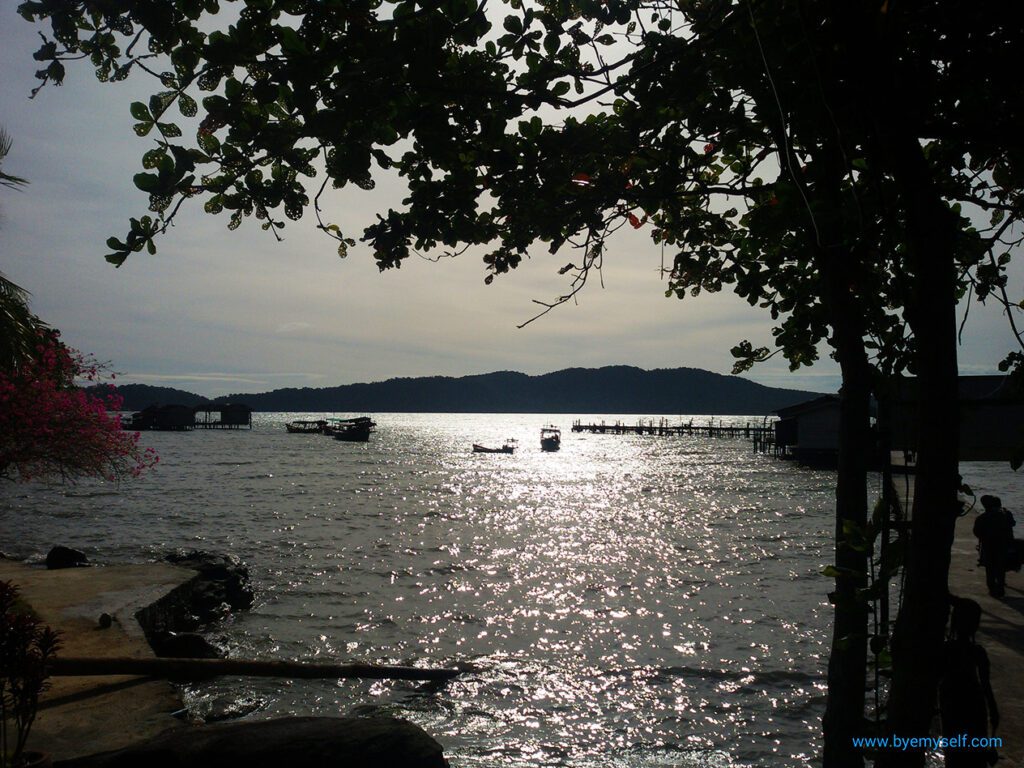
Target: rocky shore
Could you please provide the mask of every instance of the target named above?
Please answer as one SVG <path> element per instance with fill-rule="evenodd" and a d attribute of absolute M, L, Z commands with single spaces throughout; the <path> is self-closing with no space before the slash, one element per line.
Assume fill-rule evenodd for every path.
<path fill-rule="evenodd" d="M 304 765 L 447 767 L 440 744 L 414 724 L 396 718 L 288 718 L 231 722 L 212 725 L 188 725 L 172 715 L 181 709 L 181 699 L 168 681 L 122 676 L 52 677 L 52 686 L 43 696 L 28 747 L 51 754 L 57 768 L 114 768 L 144 765 L 148 768 L 269 767 L 297 762 Z M 102 657 L 151 658 L 158 655 L 209 659 L 223 653 L 199 633 L 233 611 L 250 607 L 254 597 L 246 568 L 234 557 L 196 552 L 173 553 L 166 562 L 137 565 L 89 567 L 82 554 L 69 550 L 52 553 L 49 569 L 0 558 L 0 580 L 15 582 L 25 600 L 43 621 L 63 633 L 61 654 L 70 657 Z"/>
<path fill-rule="evenodd" d="M 136 612 L 135 616 L 155 654 L 162 657 L 193 658 L 216 658 L 224 655 L 223 651 L 197 632 L 228 616 L 232 612 L 251 608 L 254 597 L 248 570 L 237 557 L 191 550 L 172 553 L 165 558 L 168 563 L 196 572 L 194 576 L 159 599 Z"/>

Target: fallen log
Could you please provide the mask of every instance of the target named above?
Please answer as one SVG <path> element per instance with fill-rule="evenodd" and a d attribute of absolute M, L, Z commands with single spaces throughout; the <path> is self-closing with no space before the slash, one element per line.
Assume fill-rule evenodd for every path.
<path fill-rule="evenodd" d="M 84 676 L 133 675 L 169 679 L 204 679 L 217 676 L 238 676 L 275 677 L 297 679 L 332 679 L 355 678 L 443 681 L 456 677 L 461 671 L 455 669 L 414 667 L 391 665 L 308 663 L 301 662 L 225 659 L 84 657 L 56 657 L 49 663 L 48 670 L 52 676 Z"/>

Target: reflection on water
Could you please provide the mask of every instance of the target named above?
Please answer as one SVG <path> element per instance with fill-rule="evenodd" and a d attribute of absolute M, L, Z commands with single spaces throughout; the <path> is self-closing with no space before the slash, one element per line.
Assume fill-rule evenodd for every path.
<path fill-rule="evenodd" d="M 234 655 L 464 666 L 466 673 L 442 688 L 405 682 L 301 682 L 221 680 L 188 690 L 193 705 L 200 709 L 217 696 L 248 696 L 267 705 L 257 714 L 383 712 L 413 719 L 442 741 L 454 766 L 657 766 L 810 765 L 818 752 L 828 621 L 822 566 L 829 561 L 833 475 L 805 470 L 755 454 L 743 440 L 571 434 L 565 417 L 561 452 L 541 453 L 538 430 L 551 415 L 377 415 L 378 431 L 369 444 L 342 443 L 314 435 L 286 435 L 282 424 L 297 414 L 263 414 L 252 431 L 144 435 L 162 457 L 153 474 L 123 486 L 9 487 L 0 491 L 3 550 L 40 557 L 55 542 L 82 548 L 96 561 L 113 562 L 153 558 L 176 546 L 235 552 L 249 564 L 259 591 L 257 606 L 220 629 Z M 520 440 L 515 455 L 471 453 L 470 443 L 499 444 L 509 436 Z"/>

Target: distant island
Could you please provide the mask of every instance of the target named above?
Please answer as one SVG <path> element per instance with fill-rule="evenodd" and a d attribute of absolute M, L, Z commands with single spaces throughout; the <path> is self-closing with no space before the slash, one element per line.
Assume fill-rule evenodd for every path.
<path fill-rule="evenodd" d="M 761 415 L 820 396 L 818 392 L 767 387 L 736 376 L 728 376 L 692 368 L 645 370 L 629 366 L 612 366 L 595 369 L 573 368 L 536 376 L 515 372 L 500 372 L 460 377 L 393 378 L 385 381 L 320 388 L 284 388 L 262 393 L 234 394 L 213 399 L 173 388 L 134 384 L 117 386 L 126 410 L 139 410 L 153 404 L 245 403 L 257 411 L 320 412 L 575 413 L 738 415 Z"/>

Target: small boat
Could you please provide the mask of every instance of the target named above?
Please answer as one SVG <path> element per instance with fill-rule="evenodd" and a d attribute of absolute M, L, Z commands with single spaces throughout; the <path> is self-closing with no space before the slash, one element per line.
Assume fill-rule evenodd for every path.
<path fill-rule="evenodd" d="M 541 449 L 544 451 L 556 451 L 560 449 L 560 429 L 552 425 L 541 428 Z"/>
<path fill-rule="evenodd" d="M 349 442 L 367 442 L 376 425 L 370 418 L 365 416 L 346 419 L 331 420 L 334 422 L 324 431 L 338 440 Z"/>
<path fill-rule="evenodd" d="M 513 439 L 509 439 L 499 448 L 492 448 L 477 444 L 472 444 L 472 451 L 475 453 L 493 453 L 512 454 L 515 449 L 517 440 Z"/>
<path fill-rule="evenodd" d="M 322 433 L 328 424 L 325 420 L 296 420 L 286 424 L 287 433 L 318 434 Z"/>

